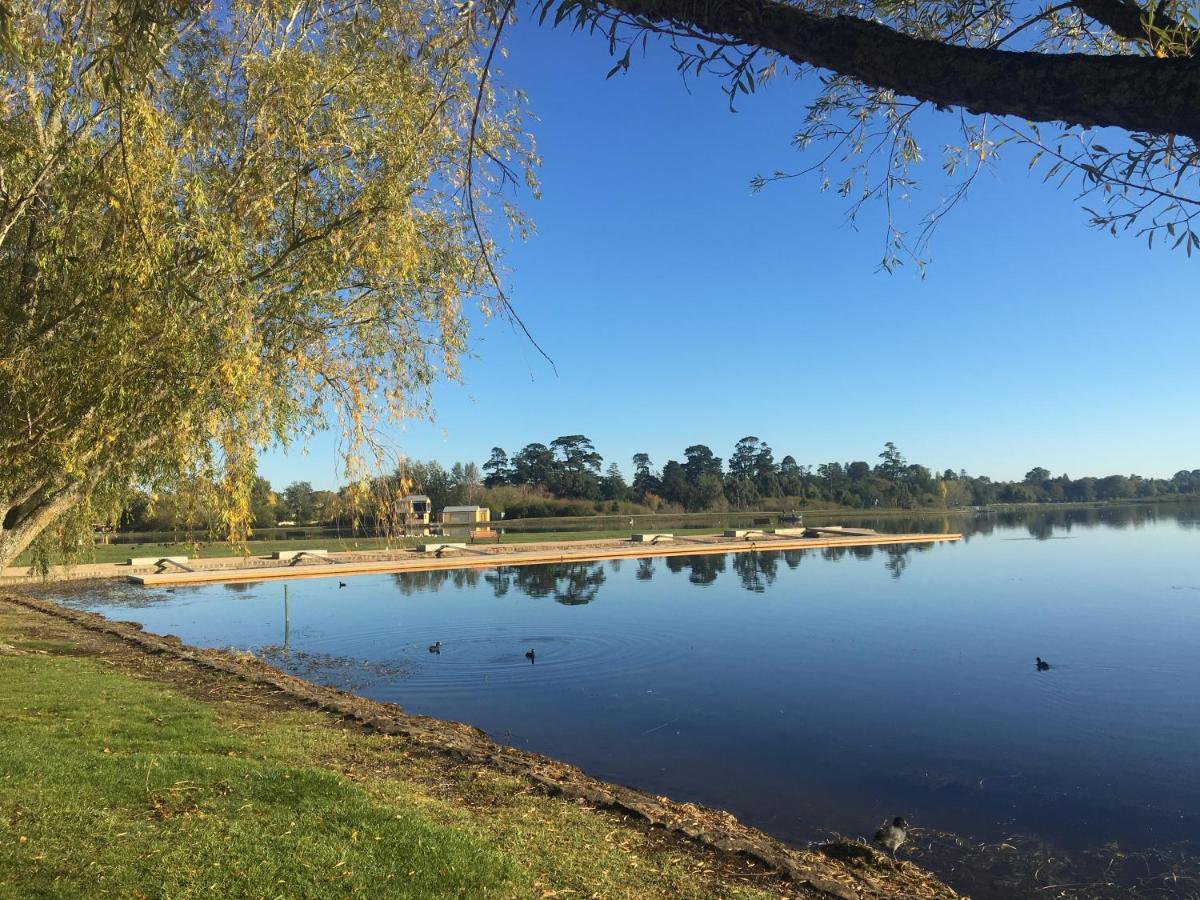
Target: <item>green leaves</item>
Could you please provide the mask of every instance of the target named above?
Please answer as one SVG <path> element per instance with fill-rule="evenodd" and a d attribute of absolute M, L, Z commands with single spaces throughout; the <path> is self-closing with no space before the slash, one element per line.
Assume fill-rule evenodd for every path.
<path fill-rule="evenodd" d="M 628 71 L 630 63 L 630 57 L 631 47 L 626 47 L 625 53 L 617 63 L 607 72 L 606 79 L 610 78 L 619 71 Z"/>

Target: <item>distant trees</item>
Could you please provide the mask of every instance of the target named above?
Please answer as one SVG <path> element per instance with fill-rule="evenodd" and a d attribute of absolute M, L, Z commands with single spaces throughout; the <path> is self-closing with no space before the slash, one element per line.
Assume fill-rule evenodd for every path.
<path fill-rule="evenodd" d="M 804 494 L 803 470 L 791 455 L 787 455 L 781 460 L 779 468 L 780 495 L 798 497 Z"/>
<path fill-rule="evenodd" d="M 119 526 L 123 531 L 148 532 L 187 531 L 220 531 L 220 508 L 209 501 L 209 493 L 201 486 L 182 484 L 178 490 L 155 493 L 136 492 L 119 520 Z M 348 506 L 347 498 L 337 492 L 314 489 L 308 481 L 293 482 L 277 493 L 265 477 L 255 476 L 250 493 L 251 524 L 254 531 L 274 527 L 281 522 L 295 522 L 299 524 L 330 524 L 344 516 Z"/>
<path fill-rule="evenodd" d="M 485 473 L 484 484 L 488 489 L 510 482 L 513 470 L 506 452 L 501 447 L 493 447 L 488 461 L 482 467 Z"/>
<path fill-rule="evenodd" d="M 659 495 L 662 490 L 661 480 L 654 473 L 649 455 L 641 451 L 633 456 L 634 477 L 631 487 L 632 494 L 634 499 L 644 500 L 647 495 Z"/>
<path fill-rule="evenodd" d="M 605 492 L 612 493 L 613 485 L 601 477 L 602 456 L 597 452 L 591 439 L 581 434 L 558 436 L 548 446 L 541 443 L 530 443 L 514 454 L 511 460 L 502 448 L 493 447 L 489 461 L 482 466 L 487 475 L 484 483 L 489 489 L 503 485 L 541 487 L 559 498 L 606 499 L 626 500 L 627 489 L 622 478 L 622 497 L 605 497 Z"/>
<path fill-rule="evenodd" d="M 601 498 L 608 501 L 622 501 L 628 499 L 630 490 L 619 468 L 616 463 L 611 463 L 605 472 L 601 485 Z"/>
<path fill-rule="evenodd" d="M 1200 472 L 1182 470 L 1169 480 L 1120 475 L 1072 480 L 1066 474 L 1055 477 L 1044 467 L 1032 467 L 1020 482 L 1000 482 L 948 468 L 938 475 L 925 466 L 908 461 L 895 442 L 886 441 L 875 465 L 862 460 L 823 462 L 814 468 L 800 465 L 790 453 L 777 463 L 771 446 L 755 435 L 742 437 L 733 447 L 727 464 L 706 444 L 693 444 L 684 449 L 682 460 L 670 459 L 657 471 L 648 452 L 632 454 L 632 481 L 627 485 L 618 467 L 613 463 L 600 475 L 601 458 L 591 440 L 579 434 L 557 438 L 548 445 L 530 443 L 511 459 L 498 447 L 484 466 L 487 487 L 510 485 L 542 491 L 556 498 L 639 503 L 654 510 L 664 505 L 687 511 L 794 507 L 815 502 L 853 507 L 947 508 L 995 503 L 1070 502 L 1140 498 L 1200 492 Z"/>
<path fill-rule="evenodd" d="M 271 488 L 270 482 L 262 476 L 256 476 L 251 490 L 250 499 L 252 522 L 253 527 L 257 528 L 273 526 L 276 522 L 279 502 L 277 497 Z"/>
<path fill-rule="evenodd" d="M 583 435 L 570 435 L 557 438 L 551 442 L 553 456 L 550 465 L 550 489 L 557 497 L 576 497 L 597 500 L 601 493 L 601 482 L 600 473 L 602 458 L 595 450 L 592 441 Z"/>
<path fill-rule="evenodd" d="M 282 499 L 282 505 L 286 515 L 286 519 L 302 525 L 311 522 L 314 518 L 315 509 L 313 488 L 308 481 L 294 482 L 285 488 Z"/>
<path fill-rule="evenodd" d="M 548 487 L 554 475 L 554 453 L 546 445 L 539 443 L 530 443 L 513 457 L 513 465 L 509 483 L 516 485 L 544 485 Z"/>
<path fill-rule="evenodd" d="M 777 464 L 769 444 L 751 435 L 734 445 L 727 466 L 707 444 L 692 444 L 657 470 L 647 452 L 633 454 L 630 483 L 615 461 L 602 470 L 602 458 L 586 435 L 565 435 L 545 444 L 531 443 L 510 457 L 502 448 L 493 448 L 487 463 L 457 462 L 447 468 L 437 461 L 408 460 L 389 475 L 372 480 L 368 501 L 353 501 L 348 487 L 336 492 L 314 489 L 308 481 L 295 481 L 277 493 L 266 478 L 256 477 L 250 495 L 255 531 L 290 521 L 306 525 L 352 523 L 376 530 L 387 530 L 395 499 L 406 492 L 429 495 L 433 509 L 462 504 L 490 506 L 496 518 L 552 517 L 673 510 L 695 512 L 734 509 L 795 509 L 811 504 L 833 504 L 853 508 L 948 508 L 999 503 L 1047 503 L 1112 501 L 1200 494 L 1200 469 L 1177 471 L 1169 480 L 1119 474 L 1100 477 L 1053 476 L 1045 467 L 1032 467 L 1020 481 L 1004 482 L 949 469 L 936 474 L 923 465 L 909 462 L 894 442 L 886 443 L 874 466 L 863 460 L 825 462 L 813 467 L 800 465 L 790 453 Z M 119 521 L 124 531 L 208 530 L 219 523 L 219 511 L 204 502 L 204 490 L 136 495 Z"/>

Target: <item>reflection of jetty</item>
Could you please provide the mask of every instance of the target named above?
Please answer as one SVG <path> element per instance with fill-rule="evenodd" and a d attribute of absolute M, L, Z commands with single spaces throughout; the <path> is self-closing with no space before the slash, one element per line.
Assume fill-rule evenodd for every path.
<path fill-rule="evenodd" d="M 303 566 L 274 565 L 258 559 L 239 560 L 241 567 L 230 567 L 230 560 L 213 560 L 213 566 L 189 572 L 168 572 L 128 575 L 130 581 L 144 585 L 189 584 L 212 582 L 242 582 L 284 578 L 339 577 L 354 574 L 389 573 L 465 568 L 487 568 L 614 559 L 830 548 L 916 544 L 959 540 L 960 533 L 918 533 L 886 534 L 863 529 L 807 528 L 804 535 L 766 533 L 727 537 L 720 535 L 690 535 L 684 540 L 637 543 L 632 540 L 599 540 L 499 546 L 473 547 L 468 555 L 464 550 L 444 549 L 439 557 L 396 550 L 383 559 L 377 553 L 339 554 L 336 562 L 307 564 Z"/>

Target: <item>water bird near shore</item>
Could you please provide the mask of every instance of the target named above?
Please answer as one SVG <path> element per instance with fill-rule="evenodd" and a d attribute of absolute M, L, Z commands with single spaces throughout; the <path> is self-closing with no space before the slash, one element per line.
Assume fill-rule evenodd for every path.
<path fill-rule="evenodd" d="M 428 647 L 429 654 L 430 653 L 440 654 L 441 645 L 440 641 L 438 641 Z"/>
<path fill-rule="evenodd" d="M 338 585 L 339 589 L 347 587 L 347 583 L 340 581 L 339 581 Z"/>
<path fill-rule="evenodd" d="M 908 824 L 904 818 L 899 816 L 894 818 L 890 824 L 886 823 L 875 833 L 873 841 L 890 852 L 894 859 L 896 851 L 907 839 Z"/>
<path fill-rule="evenodd" d="M 535 662 L 535 656 L 536 658 L 535 650 L 531 648 L 526 652 L 525 657 L 531 661 L 531 663 Z"/>
<path fill-rule="evenodd" d="M 1039 671 L 1045 671 L 1050 669 L 1051 667 L 1049 663 L 1045 661 L 1040 657 L 1036 657 L 1035 667 Z"/>

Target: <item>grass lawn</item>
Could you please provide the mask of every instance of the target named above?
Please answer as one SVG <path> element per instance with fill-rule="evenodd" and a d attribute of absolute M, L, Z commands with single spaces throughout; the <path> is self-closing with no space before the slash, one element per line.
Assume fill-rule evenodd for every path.
<path fill-rule="evenodd" d="M 795 896 L 794 889 L 747 866 L 743 873 L 619 816 L 535 792 L 521 779 L 414 751 L 403 739 L 349 730 L 331 715 L 268 704 L 236 678 L 227 689 L 182 682 L 181 662 L 134 652 L 0 601 L 0 640 L 21 655 L 0 655 L 0 898 L 71 897 L 101 898 L 494 897 L 714 898 Z"/>

